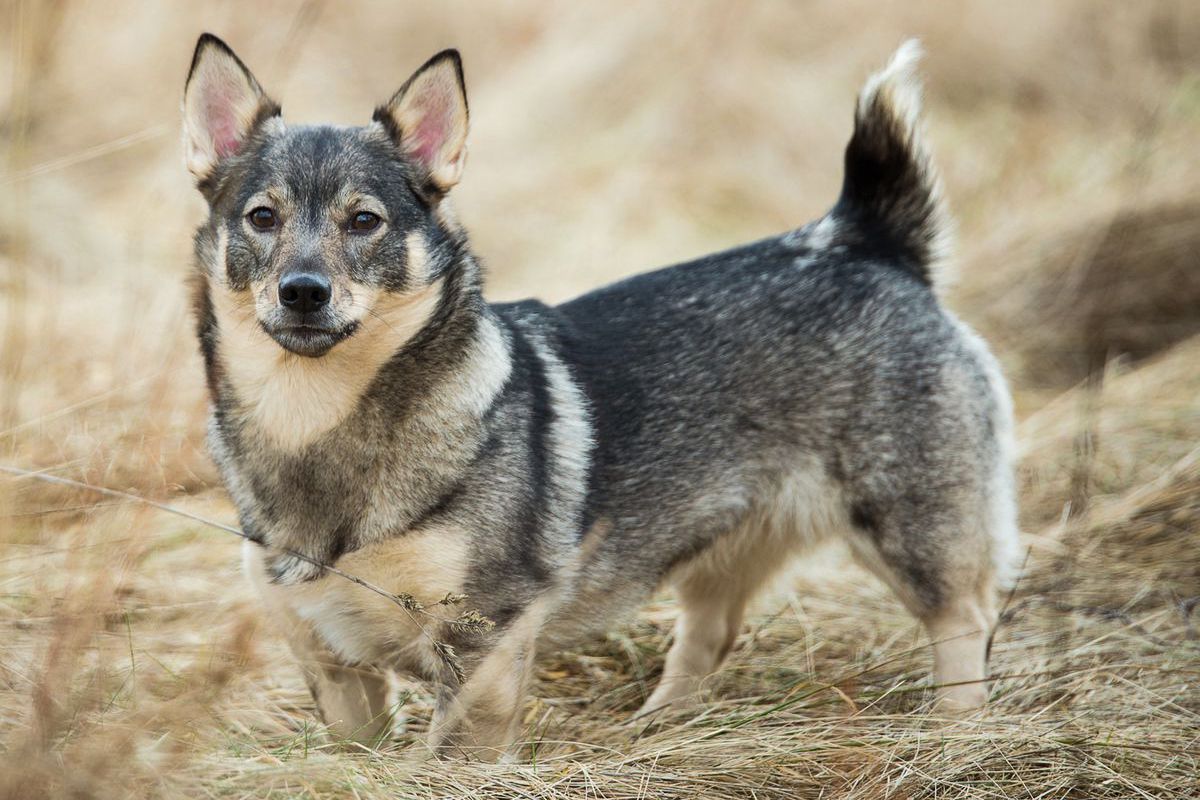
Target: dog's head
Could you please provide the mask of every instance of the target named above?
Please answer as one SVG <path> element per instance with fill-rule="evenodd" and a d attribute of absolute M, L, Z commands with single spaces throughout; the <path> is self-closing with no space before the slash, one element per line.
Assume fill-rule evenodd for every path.
<path fill-rule="evenodd" d="M 468 113 L 460 59 L 456 51 L 443 51 L 420 68 L 389 101 L 376 109 L 372 122 L 362 127 L 286 126 L 278 105 L 264 93 L 257 80 L 223 41 L 206 33 L 198 43 L 184 93 L 184 140 L 187 163 L 210 207 L 210 219 L 198 238 L 201 267 L 215 295 L 214 303 L 243 322 L 257 326 L 286 352 L 318 358 L 375 321 L 396 328 L 388 317 L 404 306 L 429 306 L 428 290 L 439 278 L 458 232 L 446 208 L 445 195 L 459 180 L 465 159 Z"/>

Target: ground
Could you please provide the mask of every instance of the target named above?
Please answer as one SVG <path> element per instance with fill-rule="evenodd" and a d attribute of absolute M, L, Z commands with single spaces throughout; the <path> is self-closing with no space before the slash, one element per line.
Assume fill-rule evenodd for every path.
<path fill-rule="evenodd" d="M 239 578 L 237 538 L 190 517 L 95 493 L 0 474 L 0 797 L 516 797 L 1159 798 L 1195 796 L 1200 762 L 1200 269 L 1200 150 L 1200 7 L 1188 2 L 882 4 L 877 2 L 605 4 L 435 4 L 31 2 L 0 3 L 0 157 L 0 464 L 127 491 L 226 525 L 236 520 L 202 447 L 205 396 L 186 301 L 191 229 L 204 211 L 183 167 L 177 132 L 179 95 L 195 36 L 208 29 L 228 39 L 295 121 L 359 122 L 431 53 L 451 44 L 463 50 L 472 109 L 471 153 L 457 206 L 490 270 L 490 297 L 563 299 L 607 280 L 791 228 L 822 213 L 836 195 L 856 87 L 908 34 L 925 41 L 929 137 L 960 229 L 945 302 L 990 340 L 1012 381 L 1019 421 L 1022 528 L 1027 561 L 994 637 L 992 702 L 983 714 L 952 720 L 930 711 L 930 656 L 924 634 L 885 589 L 835 549 L 812 554 L 758 603 L 701 709 L 627 726 L 660 669 L 676 607 L 668 593 L 581 650 L 547 655 L 531 693 L 521 763 L 495 766 L 419 761 L 416 743 L 431 711 L 424 686 L 407 686 L 406 731 L 375 749 L 335 749 L 325 742 L 299 672 Z"/>

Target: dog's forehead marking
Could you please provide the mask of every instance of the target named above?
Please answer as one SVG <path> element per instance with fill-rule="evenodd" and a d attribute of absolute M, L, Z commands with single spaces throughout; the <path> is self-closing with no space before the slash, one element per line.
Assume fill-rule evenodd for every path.
<path fill-rule="evenodd" d="M 346 184 L 366 184 L 371 182 L 373 175 L 386 168 L 387 153 L 377 146 L 368 144 L 372 139 L 353 127 L 321 126 L 295 126 L 273 130 L 262 140 L 255 158 L 241 166 L 241 196 L 263 191 L 270 187 L 301 197 L 337 192 Z"/>

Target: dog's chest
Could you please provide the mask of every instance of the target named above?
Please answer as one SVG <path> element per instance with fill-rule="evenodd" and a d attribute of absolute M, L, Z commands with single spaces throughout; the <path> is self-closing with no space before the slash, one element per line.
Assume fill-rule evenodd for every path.
<path fill-rule="evenodd" d="M 428 439 L 407 442 L 402 429 L 382 430 L 368 424 L 345 424 L 315 445 L 296 455 L 272 447 L 247 426 L 235 431 L 217 419 L 210 429 L 209 446 L 244 521 L 256 537 L 275 548 L 288 548 L 324 560 L 407 531 L 433 505 L 459 473 L 462 461 L 474 452 L 470 443 L 461 443 L 460 452 L 433 451 Z"/>

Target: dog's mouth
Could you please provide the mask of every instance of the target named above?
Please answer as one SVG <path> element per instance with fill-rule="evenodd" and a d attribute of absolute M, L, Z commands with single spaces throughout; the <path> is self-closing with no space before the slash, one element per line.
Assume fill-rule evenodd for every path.
<path fill-rule="evenodd" d="M 358 322 L 351 322 L 340 327 L 330 327 L 306 324 L 274 327 L 263 325 L 264 330 L 283 348 L 289 352 L 305 357 L 316 358 L 325 355 L 337 344 L 353 335 L 358 327 Z"/>

